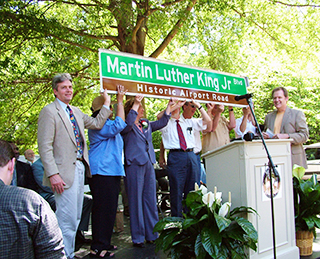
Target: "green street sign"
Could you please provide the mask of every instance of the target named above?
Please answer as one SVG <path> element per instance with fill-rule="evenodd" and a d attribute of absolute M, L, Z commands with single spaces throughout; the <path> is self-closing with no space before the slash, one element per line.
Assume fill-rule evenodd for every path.
<path fill-rule="evenodd" d="M 190 99 L 207 102 L 212 102 L 233 103 L 235 95 L 242 95 L 247 93 L 247 81 L 246 77 L 238 76 L 232 74 L 226 73 L 174 63 L 127 53 L 99 49 L 101 87 L 115 92 L 117 84 L 123 84 L 130 94 L 142 93 L 147 96 L 159 98 L 167 98 L 174 97 Z M 235 104 L 245 104 L 241 100 Z"/>

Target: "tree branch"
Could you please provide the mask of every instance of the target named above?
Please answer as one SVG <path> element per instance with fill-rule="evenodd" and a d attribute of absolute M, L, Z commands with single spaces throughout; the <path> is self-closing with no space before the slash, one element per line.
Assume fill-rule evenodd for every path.
<path fill-rule="evenodd" d="M 247 17 L 245 13 L 242 13 L 235 9 L 236 8 L 231 7 L 231 11 L 232 10 L 241 16 L 241 17 L 246 18 L 248 19 L 260 29 L 266 33 L 269 37 L 275 41 L 278 41 L 275 37 L 271 35 L 268 31 L 256 22 L 254 21 L 249 17 Z"/>
<path fill-rule="evenodd" d="M 319 8 L 320 6 L 320 5 L 310 4 L 292 4 L 286 3 L 279 1 L 269 0 L 269 2 L 270 2 L 283 5 L 291 7 L 308 7 Z"/>
<path fill-rule="evenodd" d="M 184 18 L 178 20 L 172 29 L 160 45 L 150 56 L 150 57 L 157 58 L 163 51 L 168 45 L 174 37 L 178 32 L 181 27 L 195 4 L 198 1 L 196 0 L 191 0 L 185 11 L 185 15 L 186 14 Z M 180 0 L 176 0 L 178 1 L 173 1 L 176 2 L 180 2 Z"/>
<path fill-rule="evenodd" d="M 183 1 L 185 0 L 175 0 L 170 2 L 166 1 L 164 2 L 166 3 L 160 4 L 165 7 L 175 5 L 175 4 Z"/>

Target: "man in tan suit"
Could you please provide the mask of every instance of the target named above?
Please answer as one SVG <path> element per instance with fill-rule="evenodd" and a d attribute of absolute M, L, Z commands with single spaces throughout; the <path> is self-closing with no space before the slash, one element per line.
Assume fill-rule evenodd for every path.
<path fill-rule="evenodd" d="M 303 144 L 308 140 L 309 134 L 305 116 L 303 112 L 298 110 L 292 109 L 287 106 L 288 98 L 288 91 L 283 87 L 277 87 L 272 92 L 273 102 L 276 110 L 268 114 L 265 119 L 264 128 L 266 130 L 268 129 L 273 132 L 274 136 L 271 136 L 265 132 L 262 133 L 265 139 L 271 138 L 276 139 L 292 139 L 291 146 L 292 161 L 292 165 L 297 164 L 306 168 L 307 166 L 306 156 L 304 151 Z"/>
<path fill-rule="evenodd" d="M 50 186 L 54 193 L 56 204 L 56 214 L 59 225 L 62 231 L 65 247 L 65 251 L 68 258 L 74 258 L 75 236 L 81 216 L 84 191 L 84 172 L 88 178 L 92 176 L 89 167 L 88 152 L 85 137 L 84 129 L 101 129 L 111 113 L 109 108 L 110 102 L 110 97 L 105 90 L 103 95 L 105 100 L 104 105 L 96 118 L 90 117 L 74 106 L 69 105 L 73 95 L 72 77 L 67 73 L 57 75 L 53 78 L 52 85 L 54 94 L 56 98 L 54 102 L 44 107 L 40 113 L 38 121 L 38 143 L 39 153 L 42 160 L 45 172 L 43 182 L 45 186 Z"/>

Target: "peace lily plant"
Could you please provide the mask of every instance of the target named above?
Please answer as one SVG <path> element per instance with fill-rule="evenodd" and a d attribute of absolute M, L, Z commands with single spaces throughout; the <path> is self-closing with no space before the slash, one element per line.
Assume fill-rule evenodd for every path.
<path fill-rule="evenodd" d="M 154 232 L 159 232 L 159 237 L 156 241 L 156 251 L 161 250 L 168 251 L 172 259 L 189 258 L 215 258 L 226 259 L 237 258 L 242 259 L 247 257 L 248 247 L 256 251 L 257 247 L 257 232 L 251 223 L 246 219 L 238 215 L 241 213 L 257 213 L 253 208 L 243 206 L 235 208 L 230 211 L 231 205 L 231 195 L 229 192 L 229 201 L 222 204 L 222 193 L 217 191 L 215 186 L 214 194 L 203 185 L 199 186 L 195 183 L 195 190 L 189 193 L 183 203 L 187 210 L 187 212 L 183 214 L 183 218 L 177 217 L 168 217 L 159 221 L 154 228 Z"/>
<path fill-rule="evenodd" d="M 318 216 L 320 213 L 320 185 L 317 180 L 317 175 L 313 174 L 310 179 L 303 179 L 305 172 L 305 168 L 302 167 L 295 164 L 293 167 L 293 180 L 294 200 L 295 222 L 296 231 L 300 230 L 313 232 L 313 233 L 316 238 L 316 234 L 315 227 L 320 228 L 320 220 Z"/>

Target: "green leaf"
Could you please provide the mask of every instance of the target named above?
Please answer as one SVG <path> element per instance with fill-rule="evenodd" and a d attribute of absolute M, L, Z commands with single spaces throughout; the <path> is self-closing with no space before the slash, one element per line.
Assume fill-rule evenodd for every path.
<path fill-rule="evenodd" d="M 200 240 L 206 252 L 213 258 L 214 258 L 216 253 L 215 254 L 216 249 L 218 252 L 221 241 L 221 237 L 219 241 L 219 239 L 214 239 L 214 237 L 218 234 L 217 232 L 215 233 L 214 229 L 204 227 L 201 232 L 201 234 L 199 234 L 197 239 L 201 239 Z"/>
<path fill-rule="evenodd" d="M 166 217 L 168 218 L 164 218 L 156 223 L 156 224 L 153 231 L 154 233 L 156 232 L 160 232 L 164 230 L 164 229 L 171 228 L 181 228 L 183 223 L 184 219 L 180 217 Z"/>
<path fill-rule="evenodd" d="M 231 211 L 230 212 L 230 217 L 234 216 L 238 214 L 249 213 L 253 213 L 257 215 L 258 215 L 257 211 L 251 207 L 241 206 L 235 208 Z"/>
<path fill-rule="evenodd" d="M 215 220 L 219 229 L 219 232 L 221 232 L 229 226 L 231 222 L 231 220 L 224 217 L 220 216 L 215 212 L 214 211 Z"/>
<path fill-rule="evenodd" d="M 315 215 L 313 216 L 312 217 L 312 218 L 317 228 L 320 228 L 320 219 Z"/>
<path fill-rule="evenodd" d="M 312 217 L 313 216 L 308 216 L 310 217 L 303 217 L 303 219 L 307 225 L 309 231 L 310 230 L 311 230 L 315 227 L 315 223 Z"/>
<path fill-rule="evenodd" d="M 219 229 L 216 227 L 212 227 L 215 225 L 213 225 L 209 227 L 204 227 L 201 232 L 201 240 L 206 251 L 214 258 L 218 255 L 220 250 L 221 250 L 222 239 L 222 235 L 219 233 Z"/>
<path fill-rule="evenodd" d="M 186 229 L 198 223 L 200 221 L 196 219 L 185 219 L 182 225 L 182 228 L 185 229 Z"/>
<path fill-rule="evenodd" d="M 242 218 L 238 217 L 240 218 L 236 218 L 235 220 L 238 224 L 245 232 L 248 236 L 250 242 L 249 242 L 248 246 L 254 250 L 256 250 L 256 243 L 258 239 L 258 235 L 257 232 L 251 222 L 250 222 L 246 219 Z"/>
<path fill-rule="evenodd" d="M 157 240 L 156 241 L 156 250 L 158 251 L 162 249 L 162 250 L 166 251 L 170 249 L 171 249 L 173 242 L 174 239 L 179 232 L 179 229 L 172 229 L 164 231 L 159 235 L 159 236 Z"/>
<path fill-rule="evenodd" d="M 244 249 L 243 246 L 236 246 L 238 247 L 233 247 L 231 250 L 231 258 L 234 259 L 243 259 L 243 256 L 245 252 L 244 253 Z"/>
<path fill-rule="evenodd" d="M 199 259 L 205 259 L 207 254 L 206 250 L 204 249 L 203 244 L 201 239 L 201 235 L 199 234 L 196 239 L 195 246 L 195 250 L 196 258 Z"/>

